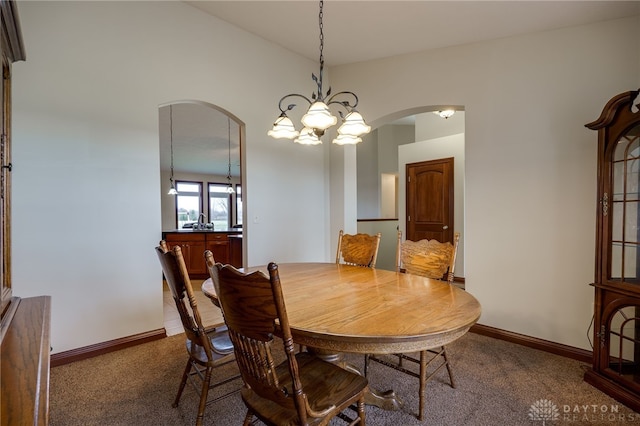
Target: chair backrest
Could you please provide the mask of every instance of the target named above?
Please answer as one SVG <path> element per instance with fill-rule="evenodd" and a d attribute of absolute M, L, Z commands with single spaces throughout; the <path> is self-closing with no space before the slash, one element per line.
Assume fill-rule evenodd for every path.
<path fill-rule="evenodd" d="M 398 238 L 396 256 L 396 266 L 398 271 L 404 271 L 412 274 L 424 276 L 437 279 L 444 279 L 451 284 L 453 283 L 456 258 L 460 235 L 457 231 L 454 235 L 454 239 L 453 244 L 447 242 L 443 243 L 436 240 L 429 240 L 425 239 L 418 241 L 413 241 L 407 240 L 403 242 L 401 231 L 398 231 Z"/>
<path fill-rule="evenodd" d="M 160 241 L 159 246 L 155 249 L 161 264 L 165 279 L 174 299 L 187 339 L 196 345 L 203 348 L 208 360 L 213 360 L 211 341 L 207 336 L 203 324 L 198 308 L 186 265 L 179 245 L 174 246 L 170 251 L 165 241 Z M 195 346 L 191 346 L 195 351 Z"/>
<path fill-rule="evenodd" d="M 375 268 L 380 241 L 381 233 L 373 235 L 358 233 L 354 235 L 346 234 L 341 229 L 339 234 L 336 258 L 336 263 L 345 263 L 345 264 Z"/>
<path fill-rule="evenodd" d="M 283 407 L 297 411 L 301 424 L 307 424 L 307 418 L 310 411 L 298 374 L 298 365 L 295 357 L 293 341 L 283 297 L 277 265 L 273 263 L 268 264 L 269 278 L 259 270 L 245 275 L 232 266 L 216 263 L 214 267 L 209 269 L 223 314 L 234 348 L 237 363 L 247 389 Z M 281 379 L 276 370 L 271 348 L 274 342 L 274 335 L 282 337 L 293 389 L 284 389 L 280 383 Z"/>

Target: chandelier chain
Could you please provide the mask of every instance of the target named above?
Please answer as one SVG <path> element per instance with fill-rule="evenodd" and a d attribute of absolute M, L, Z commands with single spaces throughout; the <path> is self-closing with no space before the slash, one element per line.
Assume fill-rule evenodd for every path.
<path fill-rule="evenodd" d="M 228 174 L 227 178 L 229 179 L 229 184 L 231 184 L 230 180 L 231 178 L 231 167 L 230 163 L 231 159 L 231 152 L 230 154 L 231 146 L 231 142 L 230 137 L 231 139 L 230 132 L 230 118 L 228 117 L 227 116 L 228 120 Z"/>
<path fill-rule="evenodd" d="M 171 173 L 171 180 L 173 181 L 174 168 L 173 157 L 173 135 L 172 114 L 172 105 L 170 105 L 170 145 L 171 165 L 170 169 Z"/>
<path fill-rule="evenodd" d="M 323 22 L 323 5 L 324 1 L 320 0 L 319 22 L 319 26 L 320 34 L 319 32 L 320 48 L 319 46 L 320 54 L 320 65 L 321 69 L 322 69 L 324 61 L 323 52 L 324 43 Z"/>

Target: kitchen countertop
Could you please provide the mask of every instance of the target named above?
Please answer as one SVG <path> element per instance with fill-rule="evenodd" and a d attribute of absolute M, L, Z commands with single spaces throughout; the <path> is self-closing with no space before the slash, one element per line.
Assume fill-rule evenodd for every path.
<path fill-rule="evenodd" d="M 187 229 L 179 229 L 168 231 L 163 231 L 163 235 L 171 233 L 173 234 L 177 233 L 178 234 L 183 234 L 204 233 L 215 233 L 238 234 L 242 234 L 243 231 L 242 228 L 215 229 L 210 229 L 194 230 L 189 228 Z"/>

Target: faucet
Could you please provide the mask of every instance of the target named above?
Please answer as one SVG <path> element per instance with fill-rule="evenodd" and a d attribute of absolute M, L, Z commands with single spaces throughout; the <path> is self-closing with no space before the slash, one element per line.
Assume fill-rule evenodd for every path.
<path fill-rule="evenodd" d="M 204 213 L 200 213 L 198 220 L 198 229 L 204 229 L 205 227 L 205 221 L 207 216 Z"/>

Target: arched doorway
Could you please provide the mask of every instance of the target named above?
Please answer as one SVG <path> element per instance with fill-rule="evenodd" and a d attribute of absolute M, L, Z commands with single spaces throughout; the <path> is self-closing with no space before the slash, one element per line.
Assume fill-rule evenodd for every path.
<path fill-rule="evenodd" d="M 357 145 L 357 186 L 358 230 L 369 233 L 382 232 L 383 236 L 378 259 L 378 267 L 382 269 L 393 269 L 395 262 L 396 228 L 401 229 L 406 236 L 406 211 L 405 168 L 407 164 L 449 157 L 453 157 L 455 165 L 454 186 L 455 230 L 461 233 L 461 237 L 456 266 L 456 276 L 464 277 L 464 152 L 465 112 L 462 106 L 447 107 L 440 105 L 432 105 L 400 111 L 381 118 L 372 123 L 372 132 L 364 138 L 364 143 Z M 451 107 L 456 111 L 454 115 L 445 119 L 434 113 Z"/>
<path fill-rule="evenodd" d="M 243 219 L 244 215 L 243 200 L 242 152 L 244 129 L 244 123 L 231 113 L 215 105 L 200 101 L 177 101 L 160 105 L 158 110 L 159 126 L 162 226 L 162 233 L 169 245 L 178 244 L 183 246 L 183 253 L 194 288 L 199 288 L 206 275 L 203 253 L 205 249 L 212 250 L 217 260 L 241 267 L 245 257 Z M 164 315 L 165 328 L 169 335 L 183 332 L 173 300 L 167 287 L 163 285 Z M 221 317 L 218 309 L 198 291 L 195 296 L 200 299 L 199 307 L 205 321 L 219 321 Z M 189 255 L 179 238 L 195 230 L 193 225 L 202 228 L 187 236 L 193 238 L 198 234 L 202 241 L 188 241 Z M 171 187 L 177 189 L 177 194 L 168 194 Z M 169 237 L 176 241 L 169 244 Z"/>

